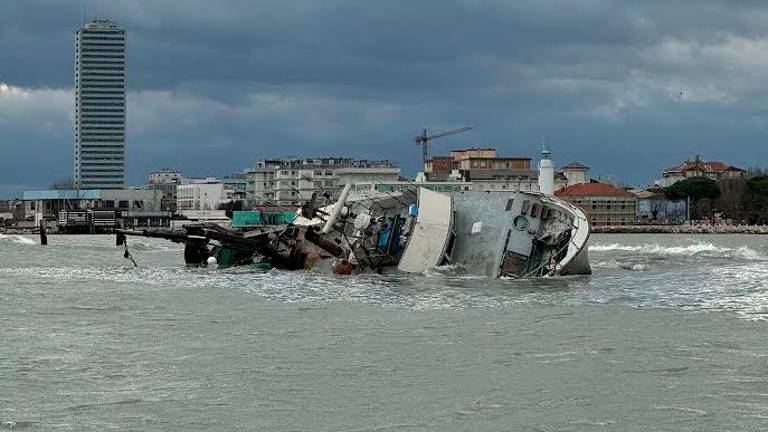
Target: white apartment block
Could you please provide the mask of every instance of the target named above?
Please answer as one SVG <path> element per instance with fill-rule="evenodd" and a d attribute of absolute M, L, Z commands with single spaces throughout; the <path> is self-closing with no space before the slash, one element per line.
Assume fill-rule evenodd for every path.
<path fill-rule="evenodd" d="M 181 212 L 192 210 L 196 211 L 207 210 L 216 210 L 220 204 L 226 201 L 226 196 L 224 184 L 214 178 L 209 177 L 205 179 L 194 179 L 186 180 L 186 183 L 181 184 L 176 187 L 177 203 L 177 210 Z"/>
<path fill-rule="evenodd" d="M 393 162 L 358 160 L 346 158 L 311 158 L 309 159 L 274 160 L 261 161 L 252 169 L 247 172 L 247 187 L 249 203 L 254 206 L 271 206 L 294 207 L 311 198 L 314 191 L 327 193 L 334 199 L 346 183 L 371 182 L 390 182 L 399 179 L 400 169 Z"/>
<path fill-rule="evenodd" d="M 148 184 L 153 185 L 173 183 L 181 183 L 184 178 L 183 174 L 180 171 L 166 168 L 151 172 L 148 175 Z"/>

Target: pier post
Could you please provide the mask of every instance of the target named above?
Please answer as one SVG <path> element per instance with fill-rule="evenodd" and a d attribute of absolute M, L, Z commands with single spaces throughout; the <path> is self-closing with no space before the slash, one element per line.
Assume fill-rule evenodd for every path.
<path fill-rule="evenodd" d="M 40 241 L 40 245 L 47 245 L 47 232 L 46 223 L 44 219 L 39 220 Z"/>

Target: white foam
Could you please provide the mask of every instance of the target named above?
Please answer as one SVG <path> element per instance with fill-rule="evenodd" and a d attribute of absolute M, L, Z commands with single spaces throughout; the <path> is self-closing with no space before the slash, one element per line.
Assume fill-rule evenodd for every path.
<path fill-rule="evenodd" d="M 622 264 L 615 260 L 609 260 L 605 261 L 598 261 L 591 264 L 592 269 L 593 268 L 606 269 L 615 269 L 620 268 L 621 265 Z"/>
<path fill-rule="evenodd" d="M 700 242 L 684 246 L 662 246 L 657 243 L 636 245 L 626 245 L 617 243 L 605 244 L 596 244 L 588 246 L 590 251 L 599 252 L 614 251 L 637 252 L 645 254 L 668 256 L 692 256 L 700 254 L 711 256 L 729 258 L 739 258 L 749 260 L 768 260 L 768 257 L 756 251 L 745 246 L 737 248 L 719 247 L 711 243 L 705 242 Z"/>
<path fill-rule="evenodd" d="M 24 236 L 16 235 L 12 235 L 0 234 L 0 241 L 9 241 L 18 244 L 33 245 L 37 243 L 33 240 Z"/>

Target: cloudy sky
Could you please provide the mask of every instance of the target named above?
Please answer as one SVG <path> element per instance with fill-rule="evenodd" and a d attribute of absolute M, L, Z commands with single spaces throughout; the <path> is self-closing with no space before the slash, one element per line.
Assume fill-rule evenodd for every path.
<path fill-rule="evenodd" d="M 410 175 L 419 167 L 420 151 L 411 138 L 424 126 L 440 130 L 471 124 L 473 132 L 435 142 L 435 153 L 463 146 L 494 146 L 506 155 L 535 156 L 542 141 L 547 141 L 559 166 L 575 159 L 591 166 L 594 174 L 633 184 L 648 184 L 661 169 L 696 154 L 745 167 L 767 165 L 768 63 L 768 5 L 763 1 L 747 1 L 459 0 L 403 1 L 317 0 L 0 0 L 0 196 L 47 187 L 51 181 L 71 176 L 73 153 L 73 89 L 74 31 L 85 15 L 113 19 L 128 30 L 128 182 L 140 185 L 148 171 L 169 165 L 192 175 L 221 175 L 243 168 L 264 157 L 330 155 L 396 159 Z"/>

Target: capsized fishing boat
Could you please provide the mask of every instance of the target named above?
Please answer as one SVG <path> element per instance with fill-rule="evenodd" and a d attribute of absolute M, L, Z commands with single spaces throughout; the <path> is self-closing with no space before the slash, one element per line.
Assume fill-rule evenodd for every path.
<path fill-rule="evenodd" d="M 334 204 L 320 206 L 318 193 L 299 209 L 297 218 L 289 225 L 244 231 L 207 224 L 186 226 L 176 230 L 133 231 L 119 230 L 117 244 L 127 246 L 126 236 L 157 237 L 185 244 L 184 261 L 190 265 L 217 265 L 221 267 L 244 265 L 291 270 L 305 269 L 343 274 L 392 271 L 420 273 L 445 265 L 452 265 L 471 275 L 519 278 L 581 274 L 590 274 L 587 246 L 590 230 L 586 216 L 580 209 L 553 196 L 536 192 L 487 191 L 460 191 L 441 193 L 417 186 L 398 192 L 387 192 L 364 195 L 351 194 L 352 184 L 347 184 Z"/>

